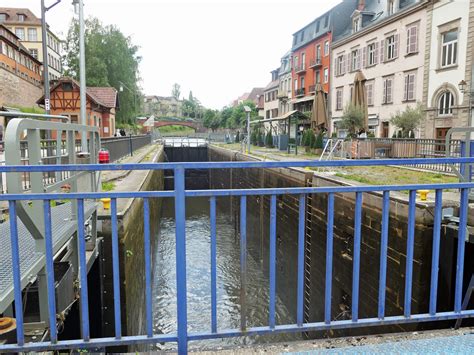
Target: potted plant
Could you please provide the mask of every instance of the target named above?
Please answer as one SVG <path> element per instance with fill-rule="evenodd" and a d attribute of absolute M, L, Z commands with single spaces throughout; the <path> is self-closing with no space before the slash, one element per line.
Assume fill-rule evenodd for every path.
<path fill-rule="evenodd" d="M 318 132 L 318 134 L 316 135 L 312 146 L 316 155 L 321 155 L 323 151 L 323 132 Z"/>

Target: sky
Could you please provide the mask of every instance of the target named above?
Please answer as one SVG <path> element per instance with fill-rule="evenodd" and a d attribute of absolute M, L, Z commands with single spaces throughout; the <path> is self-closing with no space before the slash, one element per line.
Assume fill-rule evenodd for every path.
<path fill-rule="evenodd" d="M 205 107 L 219 109 L 254 87 L 265 87 L 271 79 L 270 71 L 280 66 L 281 57 L 291 48 L 292 34 L 337 4 L 341 0 L 240 0 L 211 0 L 205 1 L 193 0 L 84 0 L 84 15 L 97 17 L 105 24 L 115 24 L 140 47 L 139 54 L 142 58 L 140 68 L 142 92 L 147 95 L 169 96 L 174 83 L 181 84 L 181 95 L 187 98 L 190 90 Z M 74 16 L 72 0 L 63 0 L 46 14 L 48 24 L 54 32 L 65 38 L 70 20 Z M 1 0 L 1 7 L 28 7 L 40 18 L 40 0 Z M 56 0 L 45 0 L 47 7 Z"/>

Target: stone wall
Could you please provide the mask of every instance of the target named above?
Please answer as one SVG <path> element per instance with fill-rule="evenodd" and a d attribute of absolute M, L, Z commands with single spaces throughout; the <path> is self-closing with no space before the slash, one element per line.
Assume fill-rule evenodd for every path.
<path fill-rule="evenodd" d="M 144 243 L 144 233 L 143 200 L 135 198 L 130 200 L 122 210 L 118 205 L 118 216 L 119 256 L 121 305 L 122 319 L 122 330 L 124 335 L 146 334 L 145 290 Z M 105 293 L 104 302 L 104 319 L 103 336 L 114 336 L 113 287 L 112 271 L 111 228 L 110 213 L 99 217 L 102 221 L 102 228 L 98 235 L 104 239 L 103 268 L 103 285 Z M 163 172 L 159 170 L 143 171 L 144 175 L 135 178 L 137 188 L 141 191 L 155 191 L 163 190 Z M 158 232 L 162 199 L 153 198 L 149 200 L 150 210 L 150 224 L 151 250 L 154 251 L 154 237 Z M 163 151 L 161 147 L 152 160 L 156 162 L 163 162 Z M 130 174 L 138 173 L 137 171 Z M 138 350 L 146 350 L 141 348 Z"/>
<path fill-rule="evenodd" d="M 0 106 L 10 106 L 33 107 L 37 106 L 36 102 L 43 94 L 43 90 L 42 86 L 37 86 L 0 66 Z"/>

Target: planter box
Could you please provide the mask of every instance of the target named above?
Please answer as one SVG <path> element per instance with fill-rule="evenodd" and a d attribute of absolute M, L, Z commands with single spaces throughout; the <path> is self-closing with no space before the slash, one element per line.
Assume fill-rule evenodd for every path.
<path fill-rule="evenodd" d="M 394 158 L 415 158 L 417 155 L 417 144 L 416 142 L 406 141 L 394 141 L 393 144 L 391 153 L 391 157 Z"/>

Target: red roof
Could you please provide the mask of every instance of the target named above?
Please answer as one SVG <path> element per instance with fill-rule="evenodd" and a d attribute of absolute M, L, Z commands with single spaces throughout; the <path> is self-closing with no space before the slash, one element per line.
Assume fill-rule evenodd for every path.
<path fill-rule="evenodd" d="M 111 87 L 87 87 L 87 92 L 92 96 L 100 103 L 104 106 L 108 108 L 114 108 L 119 105 L 117 105 L 117 91 L 115 88 Z"/>

